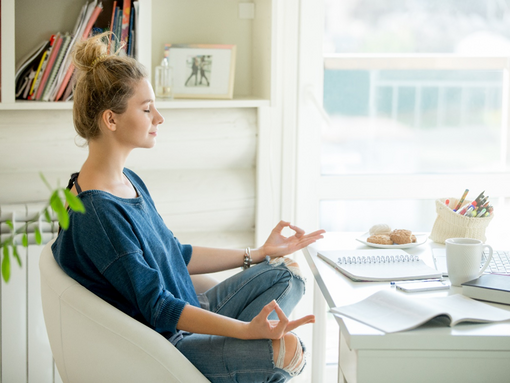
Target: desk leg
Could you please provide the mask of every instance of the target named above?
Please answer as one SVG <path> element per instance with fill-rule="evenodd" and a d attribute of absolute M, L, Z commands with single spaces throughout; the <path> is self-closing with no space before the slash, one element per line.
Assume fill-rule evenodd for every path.
<path fill-rule="evenodd" d="M 324 382 L 324 373 L 326 357 L 326 349 L 325 344 L 327 323 L 326 322 L 326 303 L 319 287 L 315 281 L 314 283 L 314 289 L 313 310 L 316 320 L 313 326 L 312 357 L 312 382 L 320 383 Z"/>
<path fill-rule="evenodd" d="M 340 330 L 339 333 L 338 352 L 338 383 L 348 383 L 343 373 L 341 366 L 342 346 L 342 334 Z"/>

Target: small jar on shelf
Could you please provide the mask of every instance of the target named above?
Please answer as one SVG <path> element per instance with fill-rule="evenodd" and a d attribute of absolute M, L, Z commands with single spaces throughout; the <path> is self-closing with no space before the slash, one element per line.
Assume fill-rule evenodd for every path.
<path fill-rule="evenodd" d="M 173 68 L 169 65 L 168 58 L 164 57 L 160 65 L 155 68 L 155 88 L 156 97 L 165 100 L 169 100 L 173 99 Z"/>

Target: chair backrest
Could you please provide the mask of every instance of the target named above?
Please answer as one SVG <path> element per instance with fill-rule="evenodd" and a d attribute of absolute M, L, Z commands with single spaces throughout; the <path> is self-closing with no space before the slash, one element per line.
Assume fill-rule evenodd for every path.
<path fill-rule="evenodd" d="M 39 264 L 41 275 L 41 288 L 43 311 L 51 348 L 60 375 L 64 383 L 91 382 L 142 382 L 209 382 L 168 340 L 153 330 L 115 308 L 66 275 L 56 262 L 51 251 L 52 241 L 43 248 Z"/>

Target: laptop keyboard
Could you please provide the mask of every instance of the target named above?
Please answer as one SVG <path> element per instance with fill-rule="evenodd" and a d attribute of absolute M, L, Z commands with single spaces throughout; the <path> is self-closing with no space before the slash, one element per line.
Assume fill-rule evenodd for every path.
<path fill-rule="evenodd" d="M 510 274 L 510 251 L 494 251 L 492 259 L 489 265 L 485 271 L 487 273 Z M 488 252 L 484 252 L 482 259 L 482 264 L 485 264 L 486 257 L 488 256 Z"/>

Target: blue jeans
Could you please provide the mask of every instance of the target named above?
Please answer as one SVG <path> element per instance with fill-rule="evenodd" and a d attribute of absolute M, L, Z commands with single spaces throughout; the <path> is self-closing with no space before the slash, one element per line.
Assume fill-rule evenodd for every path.
<path fill-rule="evenodd" d="M 276 383 L 285 382 L 292 377 L 287 371 L 274 366 L 272 340 L 265 339 L 257 340 L 244 340 L 220 336 L 185 333 L 183 338 L 176 345 L 180 352 L 206 376 L 211 382 L 218 383 L 234 382 L 238 383 L 269 382 Z M 303 279 L 293 270 L 288 268 L 285 263 L 270 263 L 268 256 L 265 261 L 235 275 L 207 291 L 199 300 L 206 301 L 203 305 L 213 312 L 226 316 L 249 322 L 259 313 L 265 305 L 275 299 L 287 316 L 288 316 L 304 294 L 305 286 Z M 269 319 L 278 319 L 274 310 L 270 315 Z"/>

